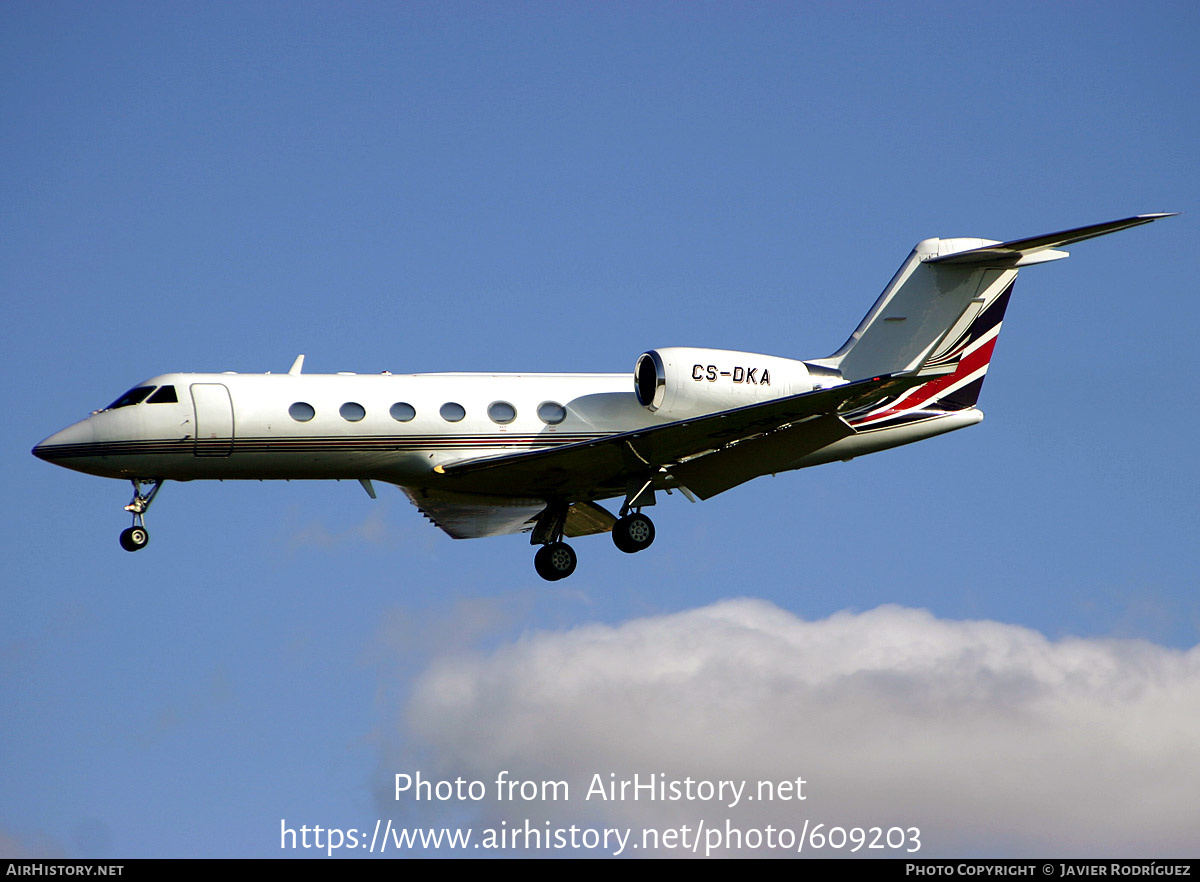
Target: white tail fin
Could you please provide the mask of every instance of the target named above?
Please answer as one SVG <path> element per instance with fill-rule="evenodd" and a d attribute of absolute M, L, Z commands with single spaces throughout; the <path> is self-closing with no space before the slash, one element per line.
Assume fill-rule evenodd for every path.
<path fill-rule="evenodd" d="M 814 363 L 838 369 L 846 380 L 852 381 L 889 373 L 923 370 L 935 375 L 954 373 L 962 355 L 981 334 L 995 334 L 1018 268 L 1068 257 L 1058 247 L 1168 217 L 1169 213 L 1150 214 L 1008 242 L 972 238 L 926 239 L 917 245 L 846 343 L 833 355 Z"/>

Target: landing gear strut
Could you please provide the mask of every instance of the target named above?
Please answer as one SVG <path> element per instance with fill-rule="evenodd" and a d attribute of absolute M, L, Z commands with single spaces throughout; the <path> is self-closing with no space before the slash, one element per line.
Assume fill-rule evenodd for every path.
<path fill-rule="evenodd" d="M 144 515 L 164 482 L 160 479 L 149 481 L 138 479 L 132 479 L 134 495 L 129 505 L 125 506 L 125 510 L 133 515 L 133 526 L 122 531 L 119 538 L 121 547 L 127 551 L 133 552 L 141 549 L 148 543 L 149 535 L 144 522 Z M 142 493 L 142 484 L 152 484 L 148 493 Z"/>
<path fill-rule="evenodd" d="M 626 498 L 619 511 L 619 517 L 612 527 L 612 540 L 620 551 L 631 554 L 643 550 L 651 545 L 655 537 L 654 525 L 648 516 L 641 513 L 642 505 L 655 505 L 654 493 L 651 480 L 647 479 L 640 487 L 637 483 L 630 484 Z"/>
<path fill-rule="evenodd" d="M 577 563 L 577 556 L 573 549 L 562 541 L 569 507 L 565 502 L 558 501 L 548 504 L 539 516 L 531 536 L 531 544 L 543 546 L 536 552 L 534 561 L 535 569 L 542 578 L 548 581 L 557 581 L 570 576 L 575 570 Z"/>
<path fill-rule="evenodd" d="M 562 500 L 549 502 L 537 519 L 531 535 L 531 544 L 541 546 L 535 554 L 534 562 L 536 573 L 548 581 L 558 581 L 571 575 L 577 567 L 577 555 L 563 540 L 570 504 Z M 653 504 L 653 491 L 648 492 L 649 481 L 643 487 L 634 486 L 620 509 L 620 516 L 612 525 L 612 539 L 617 548 L 626 553 L 634 553 L 649 547 L 655 539 L 655 529 L 651 519 L 639 511 L 642 504 Z"/>

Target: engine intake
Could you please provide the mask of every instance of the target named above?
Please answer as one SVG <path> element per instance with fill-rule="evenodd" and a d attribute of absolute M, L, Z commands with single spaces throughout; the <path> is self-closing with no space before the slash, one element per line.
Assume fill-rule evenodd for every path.
<path fill-rule="evenodd" d="M 639 403 L 653 411 L 657 410 L 663 403 L 667 378 L 663 362 L 657 351 L 652 350 L 640 355 L 635 367 L 635 391 Z"/>

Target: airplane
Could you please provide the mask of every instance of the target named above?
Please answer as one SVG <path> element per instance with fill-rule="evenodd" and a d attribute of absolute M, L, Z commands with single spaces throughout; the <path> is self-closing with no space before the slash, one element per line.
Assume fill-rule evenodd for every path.
<path fill-rule="evenodd" d="M 432 523 L 457 539 L 530 532 L 537 574 L 552 582 L 574 573 L 578 556 L 563 539 L 608 532 L 619 551 L 634 554 L 652 545 L 656 528 L 643 509 L 655 505 L 658 490 L 706 500 L 756 477 L 862 456 L 977 424 L 984 418 L 977 401 L 1019 268 L 1068 257 L 1061 247 L 1174 215 L 1154 213 L 1008 242 L 977 238 L 929 238 L 917 244 L 844 345 L 828 357 L 804 360 L 739 351 L 674 347 L 648 350 L 637 358 L 633 373 L 558 374 L 528 373 L 304 374 L 301 354 L 286 374 L 170 373 L 154 377 L 130 389 L 106 407 L 45 439 L 31 451 L 40 459 L 78 471 L 132 482 L 132 525 L 119 535 L 122 548 L 137 552 L 149 542 L 144 516 L 165 482 L 211 479 L 351 479 L 375 499 L 374 481 L 396 484 Z M 598 502 L 621 499 L 616 516 Z"/>

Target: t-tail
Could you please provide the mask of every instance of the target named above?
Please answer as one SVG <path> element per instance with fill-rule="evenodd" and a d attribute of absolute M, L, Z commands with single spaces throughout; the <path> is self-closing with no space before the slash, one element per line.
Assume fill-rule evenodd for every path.
<path fill-rule="evenodd" d="M 1008 242 L 974 238 L 926 239 L 917 245 L 845 344 L 834 355 L 808 363 L 838 371 L 845 380 L 852 381 L 893 373 L 914 373 L 931 379 L 897 395 L 842 415 L 858 431 L 895 426 L 932 416 L 970 409 L 976 405 L 1019 268 L 1069 257 L 1062 246 L 1169 217 L 1174 213 L 1154 213 Z"/>

